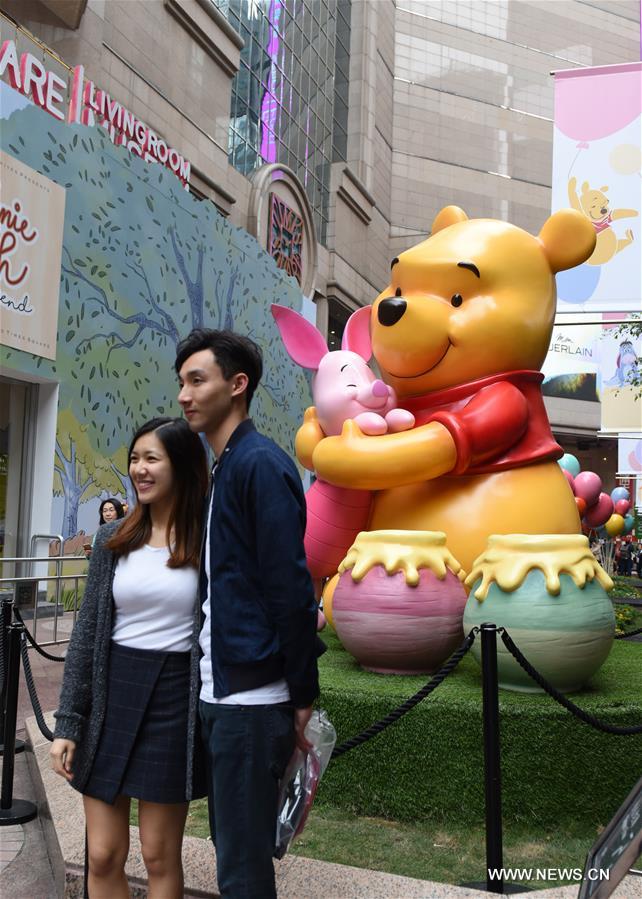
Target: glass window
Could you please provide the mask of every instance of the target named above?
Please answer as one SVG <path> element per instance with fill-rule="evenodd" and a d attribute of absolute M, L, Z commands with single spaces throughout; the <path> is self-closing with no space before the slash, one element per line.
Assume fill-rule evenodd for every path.
<path fill-rule="evenodd" d="M 30 505 L 32 497 L 33 456 L 35 431 L 37 424 L 35 413 L 37 406 L 37 386 L 2 377 L 0 384 L 0 556 L 7 558 L 28 554 L 30 531 Z M 4 570 L 5 577 L 12 573 Z"/>
<path fill-rule="evenodd" d="M 329 350 L 336 350 L 341 349 L 341 341 L 346 324 L 351 314 L 350 310 L 333 297 L 328 297 L 328 330 L 327 341 Z"/>
<path fill-rule="evenodd" d="M 261 156 L 290 165 L 300 177 L 308 193 L 319 234 L 324 233 L 327 218 L 330 158 L 345 158 L 347 123 L 347 88 L 349 57 L 351 0 L 241 0 L 221 0 L 219 8 L 247 42 L 241 53 L 241 66 L 233 82 L 228 153 L 231 163 L 245 174 L 261 163 Z M 337 80 L 343 83 L 341 90 L 336 90 Z M 317 179 L 310 176 L 311 171 L 319 174 Z"/>
<path fill-rule="evenodd" d="M 345 160 L 347 153 L 347 143 L 349 80 L 349 56 L 351 5 L 350 0 L 337 0 L 337 39 L 334 74 L 334 97 L 332 148 L 332 160 Z"/>

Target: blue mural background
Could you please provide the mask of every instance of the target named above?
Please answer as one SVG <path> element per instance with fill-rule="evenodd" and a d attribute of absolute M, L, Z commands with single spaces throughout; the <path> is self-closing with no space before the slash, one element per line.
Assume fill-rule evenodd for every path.
<path fill-rule="evenodd" d="M 31 105 L 2 120 L 0 147 L 67 189 L 61 272 L 57 356 L 54 362 L 2 347 L 3 364 L 12 370 L 60 382 L 55 468 L 52 530 L 70 538 L 80 530 L 94 532 L 100 498 L 113 493 L 134 501 L 126 470 L 126 449 L 133 430 L 144 421 L 159 414 L 180 415 L 173 364 L 177 342 L 194 327 L 230 328 L 248 335 L 260 345 L 264 353 L 265 373 L 250 410 L 255 423 L 289 452 L 310 393 L 304 374 L 288 359 L 269 310 L 273 301 L 301 311 L 303 300 L 297 281 L 285 275 L 252 236 L 226 222 L 212 203 L 192 198 L 172 173 L 113 146 L 99 128 L 66 126 Z"/>

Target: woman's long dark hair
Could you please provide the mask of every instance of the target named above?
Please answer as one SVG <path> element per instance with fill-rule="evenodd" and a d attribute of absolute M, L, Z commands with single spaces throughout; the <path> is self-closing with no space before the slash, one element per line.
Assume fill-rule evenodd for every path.
<path fill-rule="evenodd" d="M 134 447 L 138 439 L 148 433 L 155 433 L 162 444 L 170 460 L 173 482 L 173 503 L 167 527 L 167 542 L 170 549 L 169 568 L 177 568 L 190 565 L 198 568 L 201 540 L 202 518 L 202 507 L 208 487 L 208 470 L 206 454 L 200 438 L 192 432 L 184 419 L 163 418 L 154 418 L 138 429 L 131 441 L 128 453 L 128 468 Z M 146 544 L 151 536 L 152 526 L 149 506 L 139 502 L 106 544 L 117 557 L 126 555 Z M 174 544 L 170 547 L 170 534 L 173 529 L 175 537 Z"/>
<path fill-rule="evenodd" d="M 117 498 L 109 497 L 101 502 L 99 509 L 99 526 L 105 523 L 103 515 L 103 509 L 106 504 L 110 503 L 115 508 L 117 519 L 121 519 L 125 517 L 124 509 L 122 504 Z"/>

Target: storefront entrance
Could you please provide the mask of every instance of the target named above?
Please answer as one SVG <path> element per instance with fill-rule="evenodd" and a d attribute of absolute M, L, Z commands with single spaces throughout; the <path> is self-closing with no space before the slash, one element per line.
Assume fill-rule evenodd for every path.
<path fill-rule="evenodd" d="M 53 447 L 55 443 L 55 413 L 57 398 L 57 385 L 49 383 L 37 384 L 0 375 L 0 557 L 7 558 L 30 555 L 32 534 L 47 533 L 50 529 L 51 503 L 51 488 L 53 476 Z"/>
<path fill-rule="evenodd" d="M 0 377 L 0 554 L 5 557 L 11 557 L 28 551 L 29 519 L 31 488 L 31 474 L 33 469 L 34 417 L 37 401 L 37 386 Z"/>

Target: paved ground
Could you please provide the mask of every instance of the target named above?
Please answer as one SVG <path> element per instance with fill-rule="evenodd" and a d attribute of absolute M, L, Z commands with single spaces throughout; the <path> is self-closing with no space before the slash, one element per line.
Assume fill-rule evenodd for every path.
<path fill-rule="evenodd" d="M 48 858 L 40 820 L 36 819 L 25 824 L 0 827 L 0 874 L 2 878 L 2 899 L 55 899 L 56 895 L 51 867 Z M 29 653 L 32 670 L 42 708 L 46 711 L 56 708 L 61 684 L 63 664 L 44 659 L 32 648 Z M 15 755 L 13 799 L 36 801 L 35 793 L 27 765 L 25 752 Z M 18 739 L 25 736 L 24 721 L 33 714 L 22 666 L 18 699 L 17 728 Z M 65 647 L 50 647 L 51 654 L 60 655 Z M 44 638 L 43 632 L 38 638 Z"/>
<path fill-rule="evenodd" d="M 48 855 L 40 818 L 37 818 L 23 825 L 0 827 L 0 878 L 2 885 L 0 892 L 2 899 L 57 899 L 53 875 Z M 16 755 L 13 798 L 35 801 L 35 793 L 27 765 L 25 753 Z"/>

